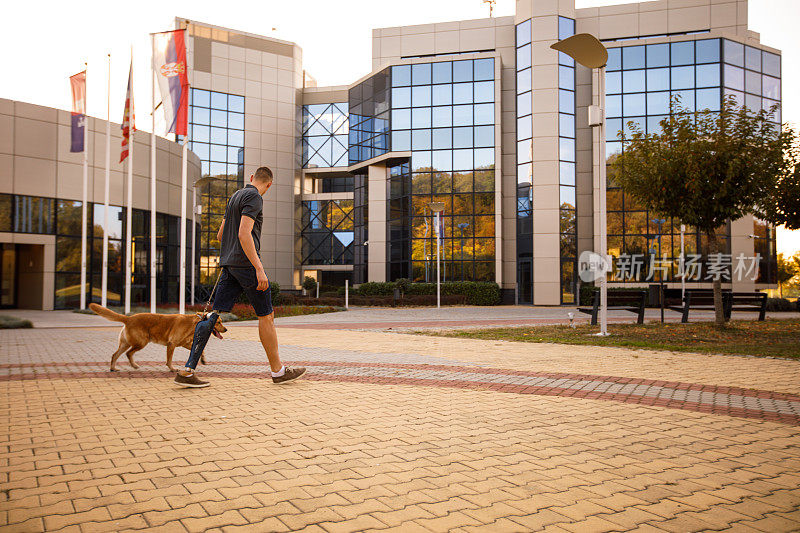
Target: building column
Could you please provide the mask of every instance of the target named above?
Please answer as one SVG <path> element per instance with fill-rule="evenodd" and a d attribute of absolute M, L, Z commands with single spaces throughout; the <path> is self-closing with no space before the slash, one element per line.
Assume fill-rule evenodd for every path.
<path fill-rule="evenodd" d="M 383 164 L 376 164 L 368 166 L 368 260 L 367 277 L 369 282 L 387 282 L 387 264 L 388 260 L 387 251 L 387 228 L 388 168 Z"/>

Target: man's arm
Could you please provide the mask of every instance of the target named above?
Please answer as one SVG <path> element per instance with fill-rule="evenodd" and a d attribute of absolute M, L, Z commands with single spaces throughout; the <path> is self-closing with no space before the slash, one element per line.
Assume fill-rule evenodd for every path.
<path fill-rule="evenodd" d="M 225 222 L 225 218 L 223 218 L 217 234 L 217 241 L 221 243 L 222 240 L 223 230 Z"/>
<path fill-rule="evenodd" d="M 262 264 L 256 250 L 252 235 L 252 231 L 254 223 L 254 219 L 244 214 L 240 220 L 238 237 L 243 250 L 248 259 L 254 267 L 256 271 L 258 283 L 257 290 L 262 291 L 267 289 L 269 285 L 269 281 L 266 275 Z"/>

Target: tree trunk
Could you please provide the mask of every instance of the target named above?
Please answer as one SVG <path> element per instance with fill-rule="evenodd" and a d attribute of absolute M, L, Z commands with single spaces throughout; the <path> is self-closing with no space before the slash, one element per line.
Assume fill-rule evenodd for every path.
<path fill-rule="evenodd" d="M 715 323 L 719 326 L 724 326 L 725 322 L 725 317 L 723 305 L 721 282 L 721 277 L 717 277 L 713 282 L 713 296 L 715 312 Z M 719 246 L 715 231 L 711 230 L 706 232 L 709 246 L 709 254 L 714 254 L 719 253 Z"/>

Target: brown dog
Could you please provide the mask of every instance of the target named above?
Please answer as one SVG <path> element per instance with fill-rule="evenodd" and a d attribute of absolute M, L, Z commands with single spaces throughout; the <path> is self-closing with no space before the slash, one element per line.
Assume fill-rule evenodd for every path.
<path fill-rule="evenodd" d="M 97 314 L 111 321 L 123 322 L 124 326 L 119 335 L 119 347 L 113 354 L 111 360 L 110 371 L 116 371 L 116 363 L 121 354 L 127 350 L 126 354 L 131 366 L 135 369 L 140 367 L 134 362 L 133 355 L 151 342 L 162 345 L 167 346 L 167 358 L 166 363 L 170 371 L 176 371 L 172 364 L 174 348 L 181 347 L 191 350 L 196 324 L 201 320 L 201 314 L 191 315 L 140 313 L 129 316 L 122 315 L 92 302 L 89 307 Z M 222 340 L 222 334 L 227 330 L 218 319 L 215 325 L 213 334 Z M 202 364 L 206 364 L 204 354 L 201 358 Z"/>

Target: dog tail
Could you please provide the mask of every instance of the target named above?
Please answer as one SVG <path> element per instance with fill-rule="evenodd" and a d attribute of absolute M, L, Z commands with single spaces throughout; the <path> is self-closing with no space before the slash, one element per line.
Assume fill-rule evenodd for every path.
<path fill-rule="evenodd" d="M 107 319 L 112 321 L 123 322 L 127 322 L 127 316 L 117 313 L 111 310 L 99 305 L 95 303 L 91 303 L 89 306 L 95 313 Z"/>

